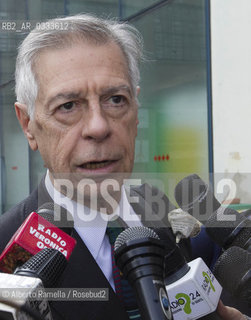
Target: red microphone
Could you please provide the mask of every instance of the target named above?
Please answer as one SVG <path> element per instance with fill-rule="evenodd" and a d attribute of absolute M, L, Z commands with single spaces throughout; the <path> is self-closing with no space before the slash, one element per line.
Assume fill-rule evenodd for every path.
<path fill-rule="evenodd" d="M 45 248 L 52 248 L 57 250 L 60 252 L 69 260 L 71 254 L 76 244 L 76 240 L 60 229 L 45 219 L 35 212 L 32 212 L 15 233 L 10 240 L 0 256 L 0 270 L 7 273 L 13 273 L 16 268 L 26 262 L 29 258 Z"/>

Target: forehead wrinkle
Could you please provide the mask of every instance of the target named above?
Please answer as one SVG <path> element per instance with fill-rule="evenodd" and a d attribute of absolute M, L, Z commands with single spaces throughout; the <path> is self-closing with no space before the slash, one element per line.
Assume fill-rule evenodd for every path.
<path fill-rule="evenodd" d="M 36 79 L 37 80 L 38 88 L 37 100 L 47 105 L 53 101 L 66 98 L 67 100 L 68 98 L 72 99 L 80 97 L 77 94 L 76 96 L 70 95 L 66 96 L 63 91 L 65 90 L 62 87 L 62 94 L 63 92 L 62 96 L 60 92 L 54 94 L 58 97 L 51 97 L 53 98 L 47 97 L 47 95 L 45 90 L 43 87 L 43 83 L 40 83 L 45 81 L 45 79 L 41 79 L 41 74 L 37 71 L 40 69 L 36 68 L 39 66 L 40 60 L 35 60 L 37 61 L 33 61 L 33 66 Z M 134 96 L 134 91 L 131 85 L 130 77 L 129 77 L 127 68 L 125 68 L 124 73 L 126 82 L 124 88 L 121 86 L 122 87 L 117 90 L 123 89 L 127 89 L 125 90 L 131 95 L 129 96 Z M 46 50 L 42 50 L 39 54 L 39 58 L 40 57 L 45 54 L 45 55 L 48 54 L 57 52 L 63 49 L 61 48 L 50 48 Z M 111 43 L 116 46 L 119 50 L 120 51 L 120 55 L 121 61 L 119 62 L 124 64 L 124 63 L 126 59 L 121 49 L 116 43 L 112 41 Z M 72 48 L 75 46 L 80 46 L 84 44 L 89 44 L 89 42 L 75 42 L 75 40 L 70 48 Z M 98 48 L 101 47 L 106 44 L 103 44 L 98 46 L 96 45 L 94 46 Z M 100 93 L 103 89 L 103 91 L 108 91 L 108 90 L 100 88 Z M 116 87 L 116 83 L 114 86 L 111 82 L 111 87 Z M 125 86 L 129 86 L 129 90 L 125 87 Z M 78 90 L 77 88 L 72 88 L 73 90 L 77 89 Z M 89 45 L 93 45 L 95 44 L 91 44 Z M 88 92 L 88 87 L 87 90 Z"/>

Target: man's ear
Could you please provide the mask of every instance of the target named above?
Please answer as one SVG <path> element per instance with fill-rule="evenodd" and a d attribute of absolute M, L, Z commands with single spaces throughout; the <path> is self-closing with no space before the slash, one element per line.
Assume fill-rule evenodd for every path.
<path fill-rule="evenodd" d="M 32 122 L 29 115 L 28 114 L 28 109 L 26 105 L 18 102 L 17 103 L 16 101 L 15 106 L 16 115 L 18 119 L 24 133 L 27 139 L 32 150 L 37 150 L 38 148 L 36 140 L 32 132 L 31 124 Z"/>

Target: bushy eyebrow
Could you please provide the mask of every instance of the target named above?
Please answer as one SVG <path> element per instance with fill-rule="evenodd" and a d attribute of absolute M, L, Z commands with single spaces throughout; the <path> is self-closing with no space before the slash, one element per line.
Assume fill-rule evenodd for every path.
<path fill-rule="evenodd" d="M 102 90 L 102 95 L 107 95 L 107 96 L 115 94 L 120 91 L 123 90 L 121 91 L 126 91 L 130 96 L 131 97 L 132 97 L 132 93 L 130 87 L 126 85 L 120 85 L 122 86 L 117 86 L 105 88 L 106 89 Z"/>
<path fill-rule="evenodd" d="M 49 99 L 46 103 L 47 106 L 49 106 L 53 103 L 59 100 L 63 100 L 68 101 L 78 99 L 83 99 L 83 94 L 80 92 L 75 92 L 69 91 L 71 92 L 62 92 L 57 94 Z M 115 94 L 120 91 L 126 91 L 132 98 L 132 92 L 130 87 L 126 85 L 120 85 L 118 86 L 114 86 L 105 88 L 102 90 L 101 91 L 101 95 L 106 96 L 112 95 Z"/>
<path fill-rule="evenodd" d="M 79 92 L 62 92 L 57 94 L 51 98 L 46 102 L 46 105 L 49 106 L 53 103 L 59 100 L 64 100 L 71 101 L 69 100 L 79 99 L 81 97 L 81 93 Z"/>

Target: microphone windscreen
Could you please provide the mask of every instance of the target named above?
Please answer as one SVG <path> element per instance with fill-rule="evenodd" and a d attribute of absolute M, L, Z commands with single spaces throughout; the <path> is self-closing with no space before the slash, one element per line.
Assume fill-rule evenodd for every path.
<path fill-rule="evenodd" d="M 251 232 L 251 221 L 250 221 L 247 226 L 248 227 L 243 228 L 239 233 L 237 237 L 236 236 L 231 245 L 239 247 L 246 249 L 246 246 L 247 248 L 249 244 L 250 246 Z M 250 250 L 249 252 L 251 252 Z"/>
<path fill-rule="evenodd" d="M 26 263 L 19 267 L 15 270 L 14 274 L 25 276 L 29 276 L 41 279 L 43 283 L 44 287 L 51 288 L 49 287 L 54 287 L 57 283 L 67 264 L 67 261 L 64 255 L 57 250 L 50 248 L 45 248 L 29 259 Z"/>
<path fill-rule="evenodd" d="M 215 197 L 212 190 L 210 186 L 205 183 L 197 174 L 192 174 L 182 179 L 177 185 L 175 189 L 175 198 L 179 206 L 185 211 L 189 213 L 200 221 L 206 219 L 206 218 L 202 216 L 211 215 L 211 213 L 218 209 L 221 205 Z"/>
<path fill-rule="evenodd" d="M 238 298 L 246 299 L 246 295 L 249 295 L 249 299 L 251 299 L 251 263 L 251 254 L 247 251 L 241 248 L 237 247 L 232 247 L 222 253 L 217 261 L 214 267 L 214 274 L 222 286 L 231 294 L 240 297 Z"/>
<path fill-rule="evenodd" d="M 114 246 L 114 250 L 116 251 L 124 244 L 128 241 L 131 240 L 147 238 L 151 238 L 159 240 L 159 236 L 157 235 L 155 231 L 147 227 L 141 226 L 136 226 L 138 227 L 133 227 L 125 229 L 124 231 L 120 233 L 115 242 Z"/>
<path fill-rule="evenodd" d="M 125 277 L 133 287 L 137 285 L 138 281 L 143 278 L 147 279 L 148 276 L 152 277 L 153 275 L 159 279 L 163 279 L 163 274 L 165 249 L 163 244 L 154 230 L 144 226 L 137 226 L 135 227 L 131 227 L 126 229 L 118 235 L 114 245 L 114 256 L 116 264 Z"/>
<path fill-rule="evenodd" d="M 214 242 L 216 242 L 219 246 L 224 247 L 228 245 L 227 241 L 233 246 L 245 247 L 244 246 L 246 242 L 250 237 L 251 233 L 251 221 L 240 213 L 230 208 L 226 207 L 221 207 L 211 215 L 205 224 L 206 230 L 208 234 Z M 232 233 L 240 224 L 242 227 L 237 235 L 230 241 L 229 237 Z"/>

